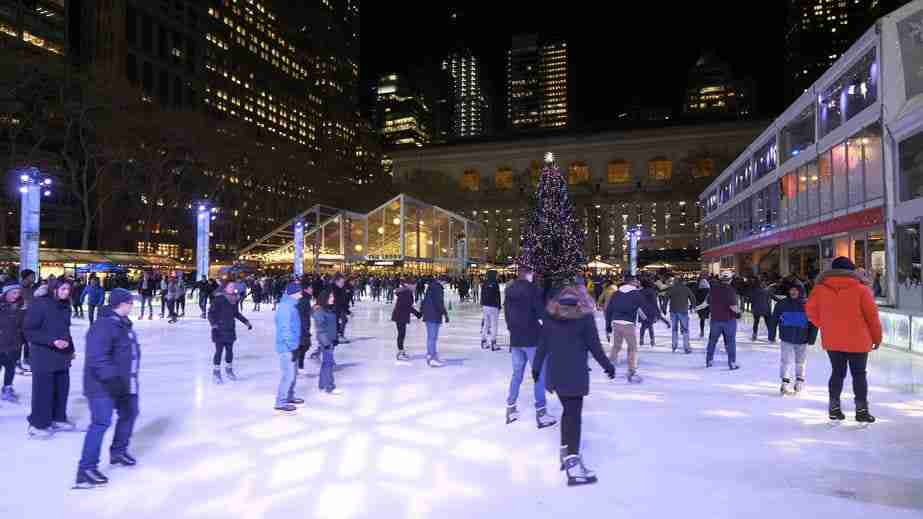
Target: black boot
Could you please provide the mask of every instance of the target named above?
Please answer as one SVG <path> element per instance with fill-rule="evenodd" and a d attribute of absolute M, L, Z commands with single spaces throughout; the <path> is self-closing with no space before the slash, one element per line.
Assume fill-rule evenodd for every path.
<path fill-rule="evenodd" d="M 829 405 L 829 418 L 832 420 L 844 420 L 845 416 L 842 411 L 841 406 L 839 401 L 831 401 Z"/>
<path fill-rule="evenodd" d="M 857 404 L 856 412 L 855 417 L 856 421 L 862 423 L 874 423 L 877 419 L 869 413 L 868 406 L 867 404 Z"/>
<path fill-rule="evenodd" d="M 132 456 L 126 452 L 125 453 L 111 454 L 110 457 L 110 464 L 114 465 L 133 466 L 137 465 L 137 460 Z"/>
<path fill-rule="evenodd" d="M 98 471 L 97 469 L 93 468 L 94 469 L 79 470 L 77 476 L 75 486 L 72 488 L 79 489 L 85 489 L 92 488 L 108 484 L 108 478 Z"/>

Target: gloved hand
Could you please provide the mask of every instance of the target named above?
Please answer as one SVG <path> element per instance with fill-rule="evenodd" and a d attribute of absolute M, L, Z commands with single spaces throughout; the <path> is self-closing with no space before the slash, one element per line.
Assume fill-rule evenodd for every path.
<path fill-rule="evenodd" d="M 447 325 L 450 321 L 449 317 L 447 314 L 445 317 L 445 322 Z"/>
<path fill-rule="evenodd" d="M 115 377 L 101 381 L 104 387 L 113 399 L 117 399 L 128 393 L 128 387 L 124 380 L 120 377 Z"/>
<path fill-rule="evenodd" d="M 248 330 L 251 331 L 253 330 L 253 326 L 248 321 L 247 326 Z"/>
<path fill-rule="evenodd" d="M 605 373 L 607 377 L 611 380 L 615 378 L 615 369 L 613 368 L 611 368 L 607 370 L 606 369 Z"/>

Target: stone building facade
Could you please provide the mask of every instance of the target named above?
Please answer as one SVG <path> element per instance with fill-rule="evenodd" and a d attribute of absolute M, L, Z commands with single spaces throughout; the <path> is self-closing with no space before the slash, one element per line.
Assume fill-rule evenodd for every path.
<path fill-rule="evenodd" d="M 623 239 L 627 227 L 641 225 L 645 233 L 640 245 L 642 264 L 663 261 L 693 265 L 698 261 L 701 212 L 697 201 L 700 193 L 766 126 L 766 122 L 752 121 L 692 126 L 675 126 L 590 133 L 573 132 L 524 138 L 493 139 L 398 151 L 393 153 L 394 181 L 399 189 L 419 195 L 485 225 L 486 233 L 485 256 L 489 262 L 511 263 L 519 253 L 522 228 L 526 225 L 533 192 L 539 181 L 544 153 L 552 151 L 562 172 L 568 179 L 570 192 L 587 238 L 585 244 L 586 257 L 624 266 L 628 252 Z"/>

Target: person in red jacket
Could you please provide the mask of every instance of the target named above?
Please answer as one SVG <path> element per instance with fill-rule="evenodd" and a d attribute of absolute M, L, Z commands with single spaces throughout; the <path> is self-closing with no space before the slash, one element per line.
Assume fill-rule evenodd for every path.
<path fill-rule="evenodd" d="M 882 340 L 882 329 L 877 306 L 871 291 L 855 271 L 855 266 L 847 257 L 837 257 L 832 264 L 832 269 L 820 275 L 805 307 L 807 318 L 821 331 L 823 346 L 831 360 L 832 372 L 829 381 L 829 415 L 831 420 L 841 420 L 845 418 L 840 405 L 840 397 L 848 366 L 853 382 L 857 422 L 875 422 L 868 409 L 866 369 L 869 351 L 878 348 Z"/>

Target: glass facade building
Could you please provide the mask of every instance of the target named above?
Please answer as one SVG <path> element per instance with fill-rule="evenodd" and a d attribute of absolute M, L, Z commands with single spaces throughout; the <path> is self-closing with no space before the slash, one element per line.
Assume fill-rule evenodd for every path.
<path fill-rule="evenodd" d="M 370 269 L 399 270 L 419 274 L 457 272 L 477 267 L 484 257 L 485 243 L 483 227 L 477 223 L 452 212 L 401 194 L 365 214 L 319 206 L 313 207 L 241 251 L 241 259 L 260 262 L 266 265 L 291 265 L 294 260 L 294 244 L 292 229 L 299 219 L 306 223 L 304 246 L 305 272 L 312 271 L 316 260 L 322 268 L 339 270 Z"/>
<path fill-rule="evenodd" d="M 807 280 L 830 268 L 833 258 L 846 255 L 868 276 L 870 287 L 880 305 L 888 345 L 923 351 L 923 287 L 920 268 L 923 192 L 920 188 L 923 165 L 923 82 L 916 73 L 923 64 L 919 26 L 923 25 L 923 0 L 917 0 L 880 19 L 833 64 L 809 89 L 763 132 L 699 197 L 705 214 L 702 226 L 703 260 L 710 271 L 733 269 L 745 274 L 795 274 Z"/>

